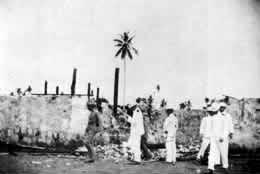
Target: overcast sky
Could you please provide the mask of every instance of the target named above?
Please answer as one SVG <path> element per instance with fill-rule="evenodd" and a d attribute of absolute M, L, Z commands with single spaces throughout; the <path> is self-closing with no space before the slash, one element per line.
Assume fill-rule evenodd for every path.
<path fill-rule="evenodd" d="M 201 107 L 204 97 L 225 94 L 237 97 L 260 97 L 260 13 L 259 5 L 256 0 L 170 0 L 62 0 L 0 0 L 0 93 L 9 92 L 18 87 L 25 89 L 28 85 L 32 86 L 34 92 L 43 92 L 44 79 L 49 81 L 49 91 L 54 92 L 55 86 L 59 85 L 62 92 L 69 92 L 72 76 L 72 71 L 75 66 L 78 70 L 77 93 L 86 93 L 88 81 L 101 88 L 101 95 L 111 100 L 113 96 L 114 72 L 115 67 L 123 67 L 123 62 L 119 59 L 114 58 L 115 51 L 113 40 L 120 32 L 129 31 L 136 35 L 134 43 L 140 54 L 131 61 L 127 61 L 127 102 L 133 102 L 135 97 L 147 95 L 152 92 L 156 85 L 160 84 L 162 94 L 171 106 L 175 106 L 182 101 L 190 99 L 196 107 Z M 123 69 L 120 69 L 120 88 L 123 83 Z M 122 89 L 120 89 L 120 100 L 122 99 Z"/>

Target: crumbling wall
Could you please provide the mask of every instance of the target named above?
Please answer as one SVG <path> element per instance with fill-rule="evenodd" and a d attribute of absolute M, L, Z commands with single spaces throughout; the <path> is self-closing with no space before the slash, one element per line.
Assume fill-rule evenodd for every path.
<path fill-rule="evenodd" d="M 88 118 L 90 111 L 86 109 L 87 97 L 53 96 L 26 96 L 20 97 L 0 96 L 0 137 L 2 141 L 16 142 L 28 144 L 51 145 L 57 144 L 57 139 L 60 143 L 67 144 L 73 136 L 77 133 L 83 134 L 88 123 Z M 256 149 L 260 147 L 260 108 L 259 99 L 247 99 L 239 100 L 230 96 L 227 111 L 231 114 L 234 123 L 235 133 L 232 141 L 231 148 L 237 148 Z M 175 113 L 179 122 L 179 128 L 177 132 L 177 144 L 180 146 L 196 146 L 200 144 L 199 133 L 200 119 L 206 115 L 202 110 L 193 110 L 189 111 L 181 110 L 176 110 Z M 120 117 L 116 119 L 112 116 L 112 111 L 106 106 L 101 114 L 103 125 L 103 130 L 95 136 L 98 144 L 119 143 L 128 139 L 130 125 L 125 122 L 121 122 Z M 163 144 L 165 140 L 163 136 L 163 122 L 167 116 L 165 110 L 164 108 L 160 111 L 154 111 L 151 116 L 144 112 L 144 121 L 147 140 L 149 144 Z"/>
<path fill-rule="evenodd" d="M 20 97 L 4 96 L 0 96 L 0 122 L 1 138 L 3 141 L 7 141 L 18 142 L 26 144 L 35 144 L 39 143 L 50 144 L 54 141 L 58 139 L 65 141 L 74 132 L 77 127 L 72 125 L 74 119 L 79 120 L 78 118 L 83 116 L 77 113 L 72 114 L 75 109 L 72 109 L 73 103 L 72 101 L 75 100 L 79 102 L 73 106 L 77 106 L 81 107 L 82 103 L 86 104 L 86 98 L 82 97 L 76 97 L 72 99 L 70 96 L 24 96 Z M 86 117 L 88 116 L 86 108 L 85 110 Z"/>
<path fill-rule="evenodd" d="M 233 139 L 231 142 L 234 148 L 255 149 L 255 150 L 260 148 L 260 113 L 259 109 L 260 109 L 260 99 L 246 98 L 240 100 L 232 97 L 229 97 L 229 104 L 230 104 L 227 109 L 227 110 L 231 115 L 233 120 L 235 131 Z"/>

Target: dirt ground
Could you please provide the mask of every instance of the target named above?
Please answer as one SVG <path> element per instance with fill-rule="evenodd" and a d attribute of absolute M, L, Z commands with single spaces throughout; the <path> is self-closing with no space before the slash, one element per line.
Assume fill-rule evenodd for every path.
<path fill-rule="evenodd" d="M 0 154 L 0 174 L 199 174 L 206 170 L 206 166 L 197 165 L 192 161 L 180 161 L 174 166 L 167 164 L 163 162 L 145 162 L 140 165 L 131 165 L 129 162 L 125 161 L 116 162 L 111 160 L 99 160 L 93 163 L 85 163 L 83 158 L 73 156 L 63 155 L 43 155 L 35 154 L 19 153 L 18 156 L 12 156 L 5 154 Z M 244 166 L 244 161 L 235 160 L 231 160 L 230 173 L 231 174 L 260 173 L 260 169 L 258 172 L 248 168 Z M 224 171 L 220 168 L 217 168 L 216 174 L 220 174 Z"/>

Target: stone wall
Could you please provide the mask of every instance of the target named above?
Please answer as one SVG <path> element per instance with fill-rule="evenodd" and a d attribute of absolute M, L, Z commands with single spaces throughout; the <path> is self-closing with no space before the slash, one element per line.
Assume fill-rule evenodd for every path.
<path fill-rule="evenodd" d="M 34 145 L 55 145 L 56 141 L 66 144 L 77 134 L 84 134 L 88 122 L 88 118 L 90 111 L 86 109 L 87 97 L 53 96 L 26 96 L 20 97 L 0 96 L 0 137 L 2 141 L 16 142 Z M 231 147 L 235 148 L 256 149 L 260 147 L 260 108 L 259 99 L 247 99 L 239 100 L 229 96 L 229 101 L 228 112 L 231 113 L 235 127 L 235 132 Z M 181 110 L 174 111 L 179 121 L 179 128 L 177 134 L 177 144 L 184 146 L 194 146 L 199 145 L 199 128 L 201 119 L 206 114 L 201 110 L 193 110 L 189 111 Z M 129 124 L 127 129 L 125 125 L 121 125 L 120 120 L 116 120 L 112 115 L 112 111 L 105 105 L 105 110 L 101 117 L 103 122 L 103 131 L 97 134 L 96 138 L 100 144 L 112 142 L 111 136 L 114 142 L 118 142 L 117 137 L 122 141 L 126 141 L 129 134 Z M 150 118 L 144 113 L 146 136 L 149 144 L 164 144 L 163 131 L 163 123 L 166 117 L 166 112 L 163 110 L 155 112 Z M 125 127 L 120 131 L 120 127 Z"/>
<path fill-rule="evenodd" d="M 240 100 L 232 97 L 229 97 L 229 101 L 230 105 L 228 107 L 228 112 L 231 114 L 234 124 L 235 131 L 233 140 L 231 141 L 234 147 L 238 147 L 246 149 L 259 149 L 260 147 L 260 99 L 246 98 Z"/>
<path fill-rule="evenodd" d="M 65 141 L 74 131 L 75 127 L 71 124 L 76 121 L 77 123 L 77 118 L 75 114 L 73 114 L 72 103 L 73 100 L 81 101 L 84 105 L 86 102 L 86 98 L 80 98 L 78 97 L 74 99 L 68 96 L 26 96 L 18 97 L 4 96 L 0 96 L 0 121 L 1 139 L 5 141 L 10 141 L 19 142 L 23 143 L 28 144 L 40 143 L 51 144 L 53 140 L 58 138 Z M 85 117 L 89 117 L 87 113 Z"/>

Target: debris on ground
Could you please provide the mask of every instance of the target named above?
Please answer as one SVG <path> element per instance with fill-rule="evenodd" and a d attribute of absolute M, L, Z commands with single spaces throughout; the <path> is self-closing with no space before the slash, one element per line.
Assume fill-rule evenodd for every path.
<path fill-rule="evenodd" d="M 128 159 L 130 154 L 129 153 L 125 148 L 123 145 L 111 144 L 103 146 L 99 145 L 95 147 L 95 151 L 98 159 L 104 160 L 111 159 L 115 161 L 116 162 L 122 161 Z M 187 159 L 187 160 L 192 159 L 195 157 L 199 149 L 199 146 L 196 145 L 187 147 L 180 145 L 179 145 L 177 149 L 177 158 L 182 160 Z M 150 152 L 154 155 L 151 156 L 153 156 L 151 160 L 156 160 L 160 161 L 161 160 L 165 160 L 166 154 L 166 149 L 164 148 L 160 148 L 152 151 Z"/>
<path fill-rule="evenodd" d="M 124 160 L 125 158 L 123 147 L 119 145 L 114 144 L 111 144 L 103 146 L 98 145 L 95 149 L 96 154 L 98 158 L 103 160 L 110 159 L 111 159 L 117 162 L 120 161 Z"/>

